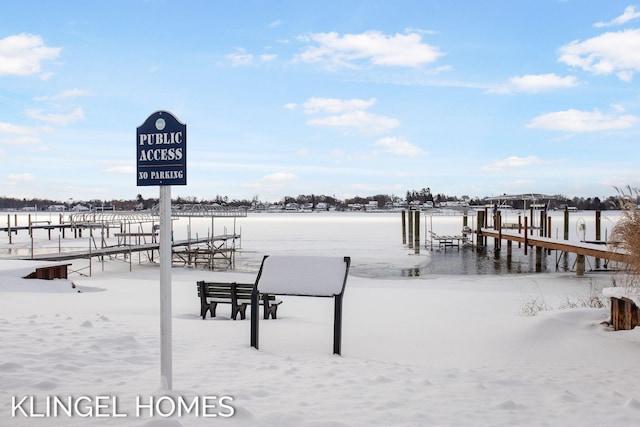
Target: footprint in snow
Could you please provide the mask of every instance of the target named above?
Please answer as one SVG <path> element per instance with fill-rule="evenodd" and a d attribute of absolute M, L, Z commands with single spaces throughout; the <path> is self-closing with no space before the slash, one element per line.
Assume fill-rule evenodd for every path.
<path fill-rule="evenodd" d="M 513 401 L 512 400 L 508 400 L 500 403 L 494 406 L 494 409 L 499 410 L 507 410 L 505 411 L 515 410 L 519 409 L 520 406 Z"/>
<path fill-rule="evenodd" d="M 635 399 L 632 398 L 627 400 L 624 406 L 628 408 L 637 409 L 635 410 L 640 410 L 640 402 Z"/>
<path fill-rule="evenodd" d="M 45 380 L 38 383 L 34 385 L 34 387 L 40 390 L 52 390 L 58 387 L 58 384 L 52 381 Z"/>

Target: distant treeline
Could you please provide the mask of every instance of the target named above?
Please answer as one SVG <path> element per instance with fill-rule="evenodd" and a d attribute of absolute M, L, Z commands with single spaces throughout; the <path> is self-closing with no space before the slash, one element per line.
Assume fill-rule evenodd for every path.
<path fill-rule="evenodd" d="M 192 197 L 178 197 L 171 202 L 177 204 L 199 204 L 208 205 L 217 204 L 222 206 L 243 207 L 248 208 L 269 205 L 277 205 L 286 206 L 290 204 L 315 207 L 319 205 L 331 207 L 340 210 L 355 205 L 370 205 L 373 201 L 380 208 L 406 203 L 425 203 L 429 202 L 436 206 L 444 202 L 465 202 L 472 206 L 484 206 L 492 203 L 488 198 L 471 198 L 467 196 L 450 196 L 443 194 L 432 194 L 428 187 L 418 191 L 408 191 L 404 197 L 382 194 L 363 197 L 358 196 L 342 200 L 326 195 L 312 195 L 285 196 L 281 200 L 273 202 L 262 202 L 257 195 L 252 199 L 231 199 L 226 196 L 217 195 L 214 199 L 204 199 Z M 158 198 L 144 199 L 139 193 L 135 198 L 128 200 L 101 200 L 97 199 L 82 201 L 72 199 L 65 201 L 35 198 L 31 199 L 22 198 L 0 197 L 0 210 L 70 211 L 75 210 L 136 210 L 151 209 L 158 205 Z M 598 197 L 576 197 L 570 198 L 559 195 L 555 195 L 543 200 L 537 200 L 536 203 L 545 203 L 549 209 L 562 209 L 570 207 L 580 210 L 610 210 L 619 208 L 620 196 L 610 196 L 603 200 Z M 523 209 L 525 201 L 519 200 L 510 200 L 507 204 L 516 209 Z M 527 208 L 531 202 L 527 201 Z"/>

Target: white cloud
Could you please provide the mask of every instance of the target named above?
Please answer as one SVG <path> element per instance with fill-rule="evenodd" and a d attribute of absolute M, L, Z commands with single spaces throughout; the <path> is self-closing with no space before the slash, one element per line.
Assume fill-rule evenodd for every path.
<path fill-rule="evenodd" d="M 529 75 L 518 76 L 510 78 L 507 84 L 489 90 L 488 93 L 512 93 L 516 92 L 529 93 L 539 93 L 554 90 L 574 87 L 578 85 L 577 77 L 571 76 L 562 77 L 552 73 L 547 74 Z"/>
<path fill-rule="evenodd" d="M 527 126 L 529 128 L 536 128 L 548 130 L 553 130 L 576 133 L 601 131 L 605 130 L 626 129 L 632 127 L 638 120 L 637 116 L 626 115 L 605 114 L 596 109 L 592 112 L 569 109 L 570 110 L 549 113 L 541 115 L 533 119 Z"/>
<path fill-rule="evenodd" d="M 401 122 L 394 118 L 384 116 L 371 113 L 365 110 L 376 104 L 377 100 L 374 97 L 367 100 L 354 98 L 352 99 L 342 99 L 313 97 L 305 101 L 302 105 L 306 114 L 330 114 L 326 116 L 310 119 L 307 123 L 311 125 L 344 128 L 354 128 L 367 133 L 382 133 L 387 132 L 399 126 Z"/>
<path fill-rule="evenodd" d="M 70 89 L 51 96 L 47 96 L 37 97 L 33 99 L 36 101 L 55 101 L 63 99 L 74 98 L 84 96 L 88 96 L 92 94 L 87 91 L 75 88 L 74 89 Z"/>
<path fill-rule="evenodd" d="M 640 17 L 640 12 L 635 11 L 635 6 L 629 6 L 625 8 L 625 9 L 622 15 L 619 16 L 608 22 L 599 22 L 594 24 L 594 27 L 598 28 L 622 25 L 632 20 L 636 19 Z"/>
<path fill-rule="evenodd" d="M 34 133 L 33 130 L 27 127 L 16 125 L 9 123 L 4 122 L 0 122 L 0 133 L 19 135 L 26 135 Z"/>
<path fill-rule="evenodd" d="M 405 29 L 405 33 L 415 33 L 429 35 L 433 35 L 439 33 L 436 31 L 432 30 L 428 30 L 417 28 L 416 28 L 409 27 Z"/>
<path fill-rule="evenodd" d="M 267 25 L 269 29 L 270 28 L 274 28 L 279 27 L 282 23 L 282 21 L 278 19 L 271 22 Z"/>
<path fill-rule="evenodd" d="M 5 122 L 0 122 L 0 135 L 7 135 L 6 137 L 0 138 L 0 143 L 15 145 L 20 145 L 37 144 L 41 142 L 34 129 Z"/>
<path fill-rule="evenodd" d="M 502 160 L 498 160 L 484 167 L 483 166 L 483 170 L 492 171 L 501 171 L 509 169 L 518 169 L 523 168 L 529 166 L 541 164 L 546 162 L 534 155 L 528 155 L 530 156 L 522 157 L 512 156 Z"/>
<path fill-rule="evenodd" d="M 0 143 L 14 145 L 26 145 L 37 144 L 41 142 L 40 138 L 36 136 L 29 136 L 25 135 L 23 136 L 19 136 L 3 138 L 0 138 Z"/>
<path fill-rule="evenodd" d="M 12 183 L 15 183 L 30 182 L 34 180 L 34 176 L 30 173 L 24 173 L 20 174 L 10 174 L 7 176 L 7 180 Z"/>
<path fill-rule="evenodd" d="M 248 66 L 253 65 L 254 61 L 257 57 L 253 54 L 249 53 L 243 48 L 239 48 L 233 53 L 225 55 L 231 62 L 232 66 Z M 262 62 L 270 62 L 275 60 L 279 56 L 276 54 L 269 54 L 265 53 L 258 56 L 257 58 Z"/>
<path fill-rule="evenodd" d="M 136 172 L 136 168 L 133 166 L 115 166 L 104 169 L 104 172 L 111 174 L 115 174 L 134 175 L 135 177 Z"/>
<path fill-rule="evenodd" d="M 560 48 L 560 56 L 559 61 L 573 67 L 577 67 L 597 75 L 606 75 L 614 73 L 623 81 L 630 81 L 632 76 L 633 72 L 640 70 L 640 29 L 610 32 L 584 41 L 574 41 Z"/>
<path fill-rule="evenodd" d="M 270 175 L 266 175 L 260 180 L 264 183 L 269 183 L 282 182 L 291 181 L 296 179 L 296 175 L 291 173 L 283 172 L 277 172 L 279 173 L 268 174 Z"/>
<path fill-rule="evenodd" d="M 28 116 L 34 119 L 40 120 L 53 125 L 64 126 L 76 121 L 84 119 L 84 114 L 82 108 L 78 107 L 71 112 L 67 114 L 45 114 L 42 109 L 30 109 L 26 111 Z"/>
<path fill-rule="evenodd" d="M 260 56 L 260 60 L 264 62 L 268 62 L 272 61 L 276 59 L 278 55 L 274 54 L 264 54 Z"/>
<path fill-rule="evenodd" d="M 322 118 L 312 119 L 308 121 L 309 124 L 314 125 L 334 127 L 357 128 L 366 132 L 379 133 L 386 132 L 400 126 L 400 121 L 396 119 L 370 113 L 365 111 L 358 110 L 356 111 L 350 111 L 340 115 L 335 115 Z"/>
<path fill-rule="evenodd" d="M 0 40 L 0 75 L 33 75 L 41 72 L 42 62 L 55 59 L 60 55 L 61 48 L 46 47 L 41 37 L 30 34 L 23 33 L 15 36 L 9 36 Z M 51 74 L 42 74 L 42 78 L 48 78 Z"/>
<path fill-rule="evenodd" d="M 226 55 L 226 56 L 231 62 L 233 66 L 244 66 L 251 65 L 253 61 L 253 55 L 248 53 L 242 48 L 238 48 L 236 52 Z"/>
<path fill-rule="evenodd" d="M 306 114 L 311 114 L 319 112 L 336 113 L 358 110 L 365 110 L 372 106 L 377 102 L 375 98 L 370 98 L 369 100 L 357 99 L 351 99 L 345 100 L 333 98 L 323 98 L 313 97 L 303 103 L 303 106 Z"/>
<path fill-rule="evenodd" d="M 386 137 L 374 142 L 373 145 L 380 148 L 382 152 L 401 156 L 414 157 L 426 154 L 428 153 L 418 146 L 410 143 L 405 139 L 397 137 Z"/>
<path fill-rule="evenodd" d="M 283 192 L 287 189 L 291 182 L 295 182 L 298 178 L 295 174 L 287 172 L 278 172 L 266 175 L 252 182 L 247 182 L 241 186 L 255 193 L 259 193 L 268 199 L 277 199 L 283 196 Z"/>
<path fill-rule="evenodd" d="M 297 104 L 295 103 L 288 103 L 284 105 L 283 108 L 291 110 L 293 110 L 297 108 Z"/>
<path fill-rule="evenodd" d="M 370 30 L 359 34 L 345 34 L 341 36 L 335 32 L 311 34 L 300 38 L 304 42 L 315 43 L 306 47 L 304 51 L 294 57 L 294 62 L 317 63 L 325 64 L 331 67 L 355 67 L 363 61 L 373 65 L 382 66 L 407 67 L 416 67 L 435 62 L 442 54 L 438 48 L 422 42 L 422 36 L 417 33 L 387 35 L 379 31 Z"/>

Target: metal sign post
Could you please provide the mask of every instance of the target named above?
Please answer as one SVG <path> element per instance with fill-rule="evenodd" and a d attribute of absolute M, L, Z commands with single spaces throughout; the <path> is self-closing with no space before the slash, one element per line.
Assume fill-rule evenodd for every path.
<path fill-rule="evenodd" d="M 161 387 L 172 390 L 172 327 L 171 268 L 172 262 L 171 185 L 186 185 L 186 145 L 187 141 L 186 126 L 177 120 L 172 114 L 165 111 L 158 111 L 147 118 L 143 125 L 137 128 L 136 146 L 137 150 L 137 186 L 159 186 L 160 243 L 159 247 L 160 255 L 160 322 L 161 344 Z"/>
<path fill-rule="evenodd" d="M 160 254 L 160 318 L 161 340 L 161 385 L 170 391 L 172 387 L 172 306 L 171 279 L 172 243 L 170 238 L 171 234 L 171 186 L 160 186 L 159 200 L 160 206 L 160 244 L 159 248 Z"/>

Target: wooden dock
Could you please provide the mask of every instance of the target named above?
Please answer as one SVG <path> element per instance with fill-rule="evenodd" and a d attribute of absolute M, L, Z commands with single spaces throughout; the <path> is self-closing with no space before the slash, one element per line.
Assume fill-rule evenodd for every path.
<path fill-rule="evenodd" d="M 71 229 L 73 225 L 69 224 L 52 224 L 47 221 L 47 224 L 35 224 L 23 226 L 10 226 L 0 227 L 0 232 L 8 233 L 11 232 L 15 233 L 18 231 L 45 230 L 52 230 L 57 229 L 61 230 L 66 229 Z"/>
<path fill-rule="evenodd" d="M 34 255 L 29 257 L 21 258 L 25 260 L 48 261 L 66 261 L 76 259 L 87 259 L 95 257 L 113 256 L 137 252 L 141 252 L 159 250 L 159 242 L 133 245 L 108 246 L 84 251 L 65 252 L 46 254 Z M 176 241 L 172 243 L 172 248 L 181 247 L 186 247 L 190 245 L 196 245 L 206 243 L 211 240 L 204 238 L 202 239 L 195 239 Z"/>
<path fill-rule="evenodd" d="M 583 232 L 581 240 L 569 239 L 569 211 L 565 210 L 563 217 L 562 238 L 551 238 L 551 219 L 546 210 L 530 210 L 529 216 L 518 215 L 518 223 L 502 223 L 502 216 L 499 209 L 490 216 L 489 207 L 474 211 L 476 219 L 474 229 L 469 226 L 467 213 L 462 216 L 462 234 L 454 236 L 434 234 L 433 229 L 425 234 L 425 247 L 444 249 L 459 247 L 466 244 L 474 245 L 480 248 L 487 247 L 487 239 L 494 239 L 494 249 L 500 252 L 504 240 L 507 247 L 507 259 L 511 259 L 513 242 L 523 249 L 525 257 L 532 247 L 535 252 L 535 270 L 541 272 L 544 257 L 554 251 L 563 255 L 575 254 L 575 270 L 578 276 L 584 275 L 587 257 L 594 258 L 598 269 L 600 261 L 604 261 L 605 269 L 610 270 L 610 263 L 625 264 L 625 254 L 608 245 L 606 239 L 602 239 L 601 211 L 595 211 L 595 240 L 584 240 L 584 226 L 579 229 Z M 405 211 L 402 211 L 402 232 L 403 244 L 407 244 L 411 248 L 416 235 L 419 235 L 418 221 L 414 216 L 419 216 L 419 212 L 408 211 L 409 218 L 407 231 L 405 216 Z M 558 267 L 560 257 L 556 258 L 556 270 Z M 416 226 L 411 227 L 415 222 Z M 566 256 L 561 256 L 566 260 Z"/>
<path fill-rule="evenodd" d="M 563 252 L 575 253 L 576 255 L 589 256 L 596 258 L 617 262 L 624 262 L 624 254 L 608 250 L 607 245 L 591 242 L 580 242 L 559 240 L 551 238 L 520 234 L 510 230 L 497 230 L 484 228 L 481 230 L 482 236 L 505 240 L 525 244 L 529 246 L 543 248 L 549 250 L 555 250 Z"/>
<path fill-rule="evenodd" d="M 585 269 L 585 257 L 589 256 L 598 259 L 602 259 L 608 262 L 624 262 L 624 255 L 623 253 L 610 250 L 606 244 L 591 242 L 585 242 L 553 239 L 553 238 L 530 235 L 526 231 L 522 232 L 511 230 L 482 228 L 478 236 L 478 240 L 489 237 L 497 240 L 496 249 L 500 249 L 502 240 L 507 241 L 507 250 L 509 256 L 512 249 L 512 241 L 524 245 L 525 255 L 528 247 L 535 247 L 536 255 L 536 270 L 539 271 L 541 261 L 544 251 L 557 251 L 576 254 L 576 273 L 580 276 L 584 275 Z"/>

